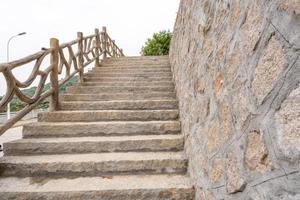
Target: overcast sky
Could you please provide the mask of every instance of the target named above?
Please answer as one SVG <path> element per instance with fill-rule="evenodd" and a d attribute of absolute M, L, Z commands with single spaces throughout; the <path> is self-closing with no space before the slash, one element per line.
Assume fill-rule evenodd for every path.
<path fill-rule="evenodd" d="M 10 60 L 18 59 L 40 50 L 41 47 L 48 47 L 49 43 L 49 38 L 54 37 L 59 39 L 60 43 L 67 42 L 76 38 L 76 32 L 80 31 L 87 35 L 93 34 L 95 28 L 100 28 L 105 25 L 109 34 L 124 51 L 125 55 L 139 55 L 140 50 L 146 39 L 150 37 L 155 32 L 165 29 L 173 30 L 173 26 L 176 18 L 176 14 L 179 4 L 179 0 L 0 0 L 0 63 L 6 62 L 6 43 L 10 36 L 24 31 L 28 34 L 16 38 L 11 42 L 10 49 Z M 16 73 L 19 78 L 24 80 L 31 69 L 18 69 Z M 6 87 L 2 75 L 0 75 L 0 95 L 4 93 Z"/>

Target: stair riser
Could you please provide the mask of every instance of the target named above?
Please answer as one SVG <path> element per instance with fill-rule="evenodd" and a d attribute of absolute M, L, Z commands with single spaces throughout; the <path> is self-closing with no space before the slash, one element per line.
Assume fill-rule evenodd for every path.
<path fill-rule="evenodd" d="M 172 67 L 168 64 L 164 64 L 156 65 L 149 63 L 151 64 L 128 64 L 130 63 L 125 64 L 119 63 L 120 64 L 117 63 L 113 64 L 105 64 L 100 66 L 99 68 L 122 68 L 120 67 L 136 69 L 138 68 L 141 69 L 155 69 L 166 68 L 170 68 Z"/>
<path fill-rule="evenodd" d="M 164 59 L 158 58 L 160 59 L 132 59 L 134 60 L 128 59 L 110 59 L 105 61 L 104 64 L 122 63 L 126 64 L 127 63 L 134 63 L 132 64 L 140 63 L 144 63 L 157 64 L 166 63 L 170 63 L 169 60 L 170 59 Z"/>
<path fill-rule="evenodd" d="M 149 68 L 132 68 L 114 67 L 96 67 L 89 71 L 91 73 L 100 73 L 98 74 L 107 73 L 125 73 L 125 74 L 129 73 L 133 74 L 148 73 L 171 73 L 171 68 L 166 67 L 162 68 L 153 68 L 155 69 Z"/>
<path fill-rule="evenodd" d="M 178 110 L 163 110 L 141 111 L 119 111 L 117 110 L 111 111 L 95 112 L 91 111 L 79 112 L 47 112 L 38 114 L 38 121 L 41 122 L 81 122 L 104 121 L 141 121 L 162 120 L 174 120 L 178 118 Z"/>
<path fill-rule="evenodd" d="M 129 56 L 114 58 L 111 57 L 106 60 L 107 62 L 110 61 L 129 61 L 144 60 L 149 61 L 147 60 L 160 61 L 167 61 L 169 60 L 169 56 L 167 55 L 162 55 L 158 56 Z"/>
<path fill-rule="evenodd" d="M 110 60 L 106 61 L 105 62 L 100 64 L 101 65 L 105 65 L 109 64 L 113 65 L 114 64 L 131 65 L 170 65 L 170 64 L 169 60 L 131 60 L 133 61 L 127 60 L 113 60 L 109 61 Z"/>
<path fill-rule="evenodd" d="M 82 162 L 78 161 L 74 162 L 49 162 L 45 163 L 41 162 L 37 163 L 11 163 L 7 162 L 3 163 L 0 163 L 0 170 L 2 176 L 17 176 L 21 177 L 32 176 L 41 176 L 62 177 L 75 176 L 79 177 L 90 176 L 99 176 L 125 174 L 161 174 L 166 173 L 170 174 L 179 173 L 185 173 L 187 168 L 187 160 L 183 159 L 166 159 L 158 160 L 155 159 L 151 160 L 134 160 L 136 161 L 128 160 L 108 161 L 90 162 L 92 161 Z"/>
<path fill-rule="evenodd" d="M 99 67 L 93 68 L 96 69 L 112 69 L 110 68 L 119 69 L 131 69 L 135 70 L 152 69 L 159 69 L 163 68 L 170 69 L 171 67 L 170 65 L 166 64 L 159 65 L 143 64 L 111 64 L 104 64 L 106 65 L 102 65 Z"/>
<path fill-rule="evenodd" d="M 137 135 L 152 135 L 175 134 L 179 134 L 181 129 L 180 128 L 180 123 L 177 121 L 173 122 L 137 123 L 121 123 L 85 124 L 86 125 L 78 124 L 66 125 L 62 124 L 50 125 L 40 124 L 37 126 L 28 124 L 23 126 L 23 138 L 31 138 L 54 137 L 75 137 L 98 136 L 114 136 Z"/>
<path fill-rule="evenodd" d="M 106 101 L 102 101 L 98 103 L 96 102 L 77 102 L 79 103 L 73 102 L 61 102 L 60 105 L 60 109 L 63 110 L 145 110 L 150 109 L 154 110 L 171 109 L 177 109 L 178 105 L 177 101 L 166 101 L 134 102 L 129 101 L 127 102 L 116 102 Z"/>
<path fill-rule="evenodd" d="M 169 81 L 164 81 L 166 82 L 161 81 L 151 82 L 141 82 L 143 81 L 136 82 L 132 81 L 124 82 L 126 81 L 114 82 L 110 82 L 100 81 L 98 82 L 85 82 L 77 84 L 77 85 L 86 86 L 111 86 L 120 87 L 127 86 L 125 87 L 142 86 L 140 87 L 147 86 L 159 86 L 157 85 L 164 87 L 174 87 L 174 86 L 173 82 Z"/>
<path fill-rule="evenodd" d="M 153 82 L 158 81 L 172 81 L 172 77 L 157 77 L 153 76 L 155 77 L 84 77 L 84 81 L 93 81 L 91 82 L 100 81 L 115 82 L 126 81 L 124 82 L 133 81 L 133 82 L 136 81 Z"/>
<path fill-rule="evenodd" d="M 173 189 L 175 188 L 167 189 L 161 188 L 163 189 L 140 189 L 122 190 L 90 191 L 86 191 L 80 192 L 82 191 L 52 192 L 24 192 L 20 193 L 16 192 L 9 192 L 1 193 L 1 198 L 5 199 L 26 200 L 30 199 L 31 200 L 75 200 L 73 199 L 80 200 L 100 200 L 98 199 L 105 200 L 165 200 L 169 199 L 176 200 L 194 200 L 195 193 L 192 188 Z"/>
<path fill-rule="evenodd" d="M 182 137 L 177 139 L 164 139 L 142 140 L 111 141 L 79 142 L 43 143 L 44 142 L 39 143 L 24 143 L 12 142 L 4 144 L 4 152 L 6 156 L 12 155 L 34 155 L 57 154 L 66 154 L 89 153 L 116 152 L 128 152 L 132 151 L 139 152 L 145 152 L 152 151 L 150 152 L 163 151 L 178 151 L 183 150 L 183 141 Z"/>
<path fill-rule="evenodd" d="M 144 93 L 146 94 L 140 93 L 116 93 L 92 95 L 92 94 L 81 95 L 77 94 L 65 94 L 60 96 L 60 100 L 65 101 L 88 101 L 107 100 L 146 100 L 144 99 L 151 100 L 157 100 L 172 99 L 176 99 L 176 97 L 175 93 L 169 92 L 163 92 L 159 93 Z"/>
<path fill-rule="evenodd" d="M 127 86 L 122 87 L 98 86 L 71 86 L 73 87 L 69 87 L 67 90 L 68 93 L 87 94 L 92 94 L 103 93 L 103 92 L 107 93 L 112 92 L 112 93 L 117 92 L 119 93 L 124 92 L 128 93 L 129 92 L 139 92 L 139 91 L 143 92 L 147 91 L 148 92 L 172 92 L 174 91 L 174 87 L 173 86 L 169 87 L 165 87 L 159 86 L 160 87 L 155 86 L 139 87 L 135 86 L 133 87 Z"/>
<path fill-rule="evenodd" d="M 141 73 L 137 74 L 133 73 L 91 73 L 87 74 L 86 72 L 85 77 L 89 78 L 94 77 L 98 78 L 107 77 L 117 77 L 134 78 L 150 78 L 154 77 L 159 78 L 171 78 L 172 76 L 172 74 L 170 73 Z"/>

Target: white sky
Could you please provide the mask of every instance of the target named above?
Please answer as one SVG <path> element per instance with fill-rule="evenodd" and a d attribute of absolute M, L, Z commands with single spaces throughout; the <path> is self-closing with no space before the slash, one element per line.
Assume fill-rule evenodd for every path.
<path fill-rule="evenodd" d="M 48 47 L 49 43 L 49 38 L 54 37 L 58 38 L 61 44 L 75 39 L 77 31 L 81 31 L 85 35 L 89 35 L 94 33 L 94 28 L 100 28 L 105 25 L 109 34 L 123 50 L 126 55 L 139 55 L 140 50 L 147 38 L 151 37 L 153 33 L 165 29 L 173 30 L 173 26 L 176 18 L 176 14 L 179 4 L 179 0 L 0 0 L 0 63 L 6 62 L 6 43 L 10 36 L 24 31 L 28 34 L 13 39 L 10 46 L 10 60 L 18 59 L 38 51 L 43 47 Z M 19 69 L 16 71 L 17 77 L 25 79 L 30 71 L 30 69 Z M 0 96 L 4 93 L 6 87 L 3 76 L 0 74 Z"/>

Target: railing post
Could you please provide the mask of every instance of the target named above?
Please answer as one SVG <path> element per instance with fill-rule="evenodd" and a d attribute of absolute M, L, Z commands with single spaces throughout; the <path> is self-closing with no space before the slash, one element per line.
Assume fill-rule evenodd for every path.
<path fill-rule="evenodd" d="M 123 49 L 120 49 L 120 56 L 121 58 L 124 54 L 123 53 Z"/>
<path fill-rule="evenodd" d="M 103 46 L 102 45 L 103 53 L 103 59 L 104 61 L 107 57 L 107 38 L 106 27 L 102 27 L 102 32 L 101 33 L 103 38 L 103 42 L 102 44 Z"/>
<path fill-rule="evenodd" d="M 58 56 L 59 50 L 59 40 L 55 38 L 51 38 L 50 41 L 51 54 L 50 57 L 50 64 L 52 67 L 52 69 L 50 75 L 51 88 L 53 89 L 53 92 L 50 98 L 50 103 L 49 107 L 50 111 L 54 111 L 59 109 L 59 91 L 58 74 L 58 70 L 59 54 Z"/>
<path fill-rule="evenodd" d="M 84 62 L 83 53 L 83 33 L 81 32 L 77 32 L 78 46 L 78 61 L 79 75 L 79 79 L 81 83 L 84 82 L 83 73 L 83 69 L 84 71 L 83 66 Z"/>
<path fill-rule="evenodd" d="M 112 40 L 113 46 L 112 44 L 113 53 L 113 57 L 116 57 L 116 49 L 115 40 Z"/>
<path fill-rule="evenodd" d="M 95 49 L 95 57 L 96 55 L 95 62 L 95 67 L 101 66 L 100 65 L 99 57 L 100 53 L 99 54 L 100 46 L 100 42 L 99 29 L 96 28 L 95 31 L 95 46 L 96 44 Z"/>

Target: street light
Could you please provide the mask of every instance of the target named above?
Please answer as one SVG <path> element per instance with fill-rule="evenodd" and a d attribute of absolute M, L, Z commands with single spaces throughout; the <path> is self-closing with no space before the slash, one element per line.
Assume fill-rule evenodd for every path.
<path fill-rule="evenodd" d="M 7 44 L 7 62 L 9 62 L 9 45 L 11 40 L 16 37 L 21 36 L 26 34 L 26 32 L 22 32 L 16 35 L 11 36 L 8 41 Z M 10 119 L 10 103 L 8 103 L 7 106 L 7 119 Z"/>

